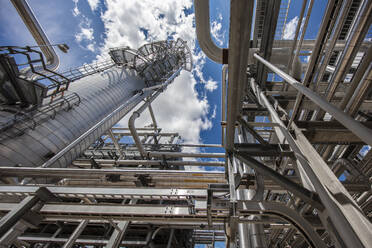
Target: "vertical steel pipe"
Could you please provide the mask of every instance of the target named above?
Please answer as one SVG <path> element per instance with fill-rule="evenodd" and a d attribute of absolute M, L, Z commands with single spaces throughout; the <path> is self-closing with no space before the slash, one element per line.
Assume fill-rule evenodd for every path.
<path fill-rule="evenodd" d="M 247 1 L 235 1 L 231 1 L 230 14 L 231 21 L 230 25 L 231 27 L 229 45 L 229 70 L 227 96 L 227 115 L 226 138 L 226 150 L 232 150 L 235 136 L 235 127 L 238 113 L 241 107 L 244 88 L 247 82 L 247 77 L 246 73 L 248 61 L 248 57 L 251 29 L 253 6 L 254 1 L 251 0 Z"/>

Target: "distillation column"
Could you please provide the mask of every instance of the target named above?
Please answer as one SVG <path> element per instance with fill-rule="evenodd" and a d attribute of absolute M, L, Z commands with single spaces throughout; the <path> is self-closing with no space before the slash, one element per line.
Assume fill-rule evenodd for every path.
<path fill-rule="evenodd" d="M 69 79 L 68 83 L 60 83 L 59 89 L 65 87 L 63 91 L 59 90 L 60 94 L 52 94 L 44 93 L 38 104 L 7 104 L 4 93 L 1 99 L 5 99 L 1 110 L 3 132 L 0 133 L 0 152 L 1 166 L 21 166 L 66 167 L 105 132 L 114 125 L 135 106 L 158 90 L 168 79 L 173 80 L 174 74 L 178 74 L 182 68 L 191 69 L 191 54 L 185 42 L 180 39 L 176 41 L 165 41 L 148 44 L 136 50 L 126 48 L 118 48 L 110 50 L 111 61 L 104 63 L 104 67 L 100 67 L 95 64 L 85 66 L 72 72 L 57 74 L 60 78 Z M 3 79 L 9 85 L 17 85 L 17 82 L 36 84 L 29 77 L 25 80 L 22 74 L 22 70 L 12 63 L 2 63 L 10 66 L 6 72 L 16 72 Z M 2 59 L 12 60 L 11 52 L 22 48 L 2 47 Z M 50 73 L 44 74 L 38 78 L 48 79 Z M 80 76 L 76 80 L 76 71 Z M 5 92 L 7 88 L 3 86 L 3 92 Z"/>

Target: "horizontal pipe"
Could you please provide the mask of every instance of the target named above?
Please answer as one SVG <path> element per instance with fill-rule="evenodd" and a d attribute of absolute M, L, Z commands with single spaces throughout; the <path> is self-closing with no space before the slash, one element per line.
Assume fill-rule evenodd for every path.
<path fill-rule="evenodd" d="M 109 164 L 122 165 L 163 165 L 165 161 L 161 160 L 113 160 L 99 159 L 95 159 L 95 162 L 101 165 Z M 170 165 L 185 166 L 183 165 L 192 166 L 224 166 L 225 162 L 210 161 L 212 162 L 206 161 L 180 161 L 176 160 L 178 161 L 166 161 L 167 164 Z M 75 165 L 91 165 L 91 161 L 89 160 L 77 160 L 72 163 Z"/>
<path fill-rule="evenodd" d="M 45 237 L 31 236 L 21 236 L 17 238 L 17 239 L 21 241 L 24 241 L 28 243 L 60 243 L 58 244 L 64 243 L 68 241 L 68 238 Z M 81 239 L 79 238 L 75 240 L 75 244 L 94 245 L 99 245 L 97 246 L 103 245 L 103 246 L 108 244 L 108 240 L 99 238 L 100 239 Z M 126 246 L 142 246 L 146 245 L 146 241 L 129 241 L 123 240 L 122 242 L 121 240 L 121 245 Z"/>
<path fill-rule="evenodd" d="M 283 78 L 285 82 L 286 82 L 303 94 L 315 103 L 321 108 L 329 113 L 337 120 L 357 136 L 368 145 L 372 145 L 372 133 L 371 129 L 367 128 L 351 117 L 336 107 L 314 92 L 308 88 L 304 86 L 299 82 L 292 77 L 276 67 L 269 62 L 264 59 L 257 54 L 255 54 L 254 57 L 269 68 L 271 70 L 278 75 Z"/>
<path fill-rule="evenodd" d="M 225 158 L 225 153 L 194 153 L 176 152 L 148 152 L 148 157 L 164 157 L 162 156 L 169 157 L 189 157 L 208 158 Z"/>
<path fill-rule="evenodd" d="M 123 175 L 127 176 L 131 174 L 161 175 L 176 175 L 211 176 L 215 176 L 224 175 L 224 172 L 197 171 L 166 170 L 139 169 L 93 169 L 85 170 L 87 169 L 61 168 L 45 168 L 35 167 L 37 168 L 29 167 L 2 167 L 0 174 L 2 177 L 9 176 L 36 176 L 57 177 L 61 177 L 88 178 L 92 178 L 93 176 L 114 175 Z"/>
<path fill-rule="evenodd" d="M 161 143 L 157 144 L 161 147 L 171 147 L 175 146 L 186 147 L 204 147 L 219 148 L 223 148 L 222 145 L 218 144 L 171 144 Z M 125 146 L 128 147 L 134 147 L 137 145 L 133 144 L 127 144 L 126 142 Z M 146 144 L 141 144 L 144 146 L 153 146 L 153 144 L 148 143 Z M 104 147 L 100 149 L 104 150 L 106 149 L 110 150 L 112 148 Z M 121 134 L 116 132 L 113 134 Z M 136 130 L 139 130 L 139 128 L 136 128 Z M 163 133 L 159 134 L 162 135 L 163 135 Z M 107 143 L 110 144 L 110 142 Z"/>

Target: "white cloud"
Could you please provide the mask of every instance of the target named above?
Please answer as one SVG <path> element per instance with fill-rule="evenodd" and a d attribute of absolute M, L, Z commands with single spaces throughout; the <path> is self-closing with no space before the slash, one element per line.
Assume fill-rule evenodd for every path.
<path fill-rule="evenodd" d="M 285 25 L 284 33 L 283 35 L 283 39 L 294 39 L 296 29 L 299 19 L 299 17 L 297 16 L 295 17 Z"/>
<path fill-rule="evenodd" d="M 94 52 L 95 51 L 94 44 L 91 43 L 87 45 L 86 48 L 91 51 Z"/>
<path fill-rule="evenodd" d="M 211 33 L 214 38 L 218 44 L 218 45 L 222 46 L 223 45 L 223 41 L 225 32 L 221 32 L 222 28 L 222 26 L 221 22 L 213 21 L 211 27 Z M 221 17 L 217 19 L 222 19 L 222 15 L 219 16 Z"/>
<path fill-rule="evenodd" d="M 106 37 L 104 43 L 100 48 L 102 54 L 106 54 L 109 48 L 121 46 L 129 46 L 135 49 L 148 42 L 160 40 L 165 40 L 170 36 L 174 39 L 181 38 L 186 41 L 191 50 L 194 51 L 196 38 L 194 24 L 194 14 L 185 15 L 184 9 L 189 9 L 192 5 L 192 0 L 175 0 L 153 1 L 149 0 L 137 1 L 122 1 L 106 0 L 106 5 L 107 9 L 102 13 L 101 17 L 104 24 Z M 195 89 L 197 82 L 192 73 L 183 71 L 181 73 L 168 88 L 165 92 L 160 95 L 152 104 L 158 124 L 165 131 L 178 132 L 187 143 L 200 143 L 200 130 L 207 130 L 212 127 L 212 123 L 207 117 L 210 107 L 208 101 L 205 97 L 200 99 Z M 193 53 L 194 67 L 193 71 L 197 78 L 205 82 L 202 70 L 206 60 L 204 53 Z M 137 121 L 136 126 L 143 126 L 152 122 L 146 110 Z M 127 126 L 128 115 L 118 124 L 122 126 Z M 206 87 L 212 89 L 218 85 L 211 80 Z M 146 34 L 142 30 L 148 30 Z"/>
<path fill-rule="evenodd" d="M 216 118 L 217 110 L 217 105 L 214 105 L 213 114 L 212 112 L 211 119 L 215 119 Z"/>
<path fill-rule="evenodd" d="M 98 6 L 99 0 L 87 0 L 88 3 L 92 11 L 95 11 L 96 10 Z"/>
<path fill-rule="evenodd" d="M 91 21 L 83 15 L 81 23 L 79 25 L 79 32 L 75 34 L 75 39 L 80 46 L 85 49 L 89 50 L 93 52 L 95 51 L 95 45 L 96 43 L 94 39 L 94 30 L 91 26 Z"/>
<path fill-rule="evenodd" d="M 80 13 L 80 12 L 78 8 L 77 7 L 76 5 L 73 10 L 73 14 L 75 17 L 81 14 Z"/>
<path fill-rule="evenodd" d="M 76 40 L 79 42 L 83 41 L 84 40 L 88 40 L 90 41 L 94 39 L 93 33 L 94 33 L 93 29 L 91 28 L 87 28 L 81 27 L 80 32 L 75 35 Z"/>
<path fill-rule="evenodd" d="M 74 8 L 72 12 L 74 17 L 76 17 L 81 14 L 81 13 L 78 8 L 77 3 L 78 5 L 79 0 L 73 0 L 74 4 Z"/>
<path fill-rule="evenodd" d="M 217 82 L 212 80 L 213 79 L 209 79 L 205 84 L 205 89 L 210 92 L 212 92 L 217 89 Z"/>

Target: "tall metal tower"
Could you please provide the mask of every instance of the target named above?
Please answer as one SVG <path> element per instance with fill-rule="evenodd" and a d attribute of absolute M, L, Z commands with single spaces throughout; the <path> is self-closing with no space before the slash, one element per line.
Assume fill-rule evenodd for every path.
<path fill-rule="evenodd" d="M 219 48 L 210 37 L 209 0 L 194 0 L 196 32 L 200 47 L 211 60 L 222 64 L 222 137 L 221 144 L 185 144 L 178 133 L 168 132 L 159 127 L 151 104 L 184 69 L 190 71 L 192 67 L 191 51 L 182 39 L 146 44 L 136 50 L 126 47 L 114 48 L 109 51 L 110 59 L 87 65 L 61 73 L 56 71 L 60 61 L 26 2 L 21 0 L 11 0 L 38 44 L 38 47 L 0 47 L 0 247 L 193 247 L 199 243 L 213 248 L 216 242 L 225 242 L 226 247 L 254 248 L 273 247 L 372 247 L 371 205 L 372 146 L 371 115 L 371 77 L 372 45 L 371 40 L 372 0 L 329 0 L 315 40 L 304 39 L 314 1 L 304 0 L 293 40 L 284 40 L 284 31 L 291 1 L 269 0 L 230 1 L 229 48 Z M 184 147 L 224 147 L 226 153 L 193 153 L 183 151 Z M 145 111 L 149 111 L 152 123 L 143 127 L 136 126 L 136 120 Z M 126 128 L 114 125 L 133 109 Z M 225 171 L 193 170 L 195 166 L 221 167 Z M 60 43 L 59 48 L 65 51 L 69 47 Z M 302 60 L 302 56 L 309 56 L 308 61 Z M 205 161 L 198 158 L 214 158 Z"/>

